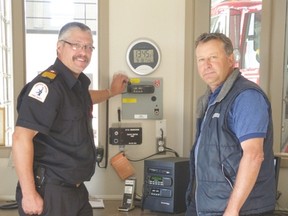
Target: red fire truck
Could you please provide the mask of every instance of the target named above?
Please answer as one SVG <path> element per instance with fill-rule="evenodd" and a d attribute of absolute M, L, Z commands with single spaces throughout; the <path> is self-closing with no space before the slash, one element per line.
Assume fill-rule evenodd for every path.
<path fill-rule="evenodd" d="M 223 33 L 229 37 L 232 41 L 234 48 L 234 53 L 236 60 L 236 67 L 240 68 L 240 70 L 244 76 L 258 84 L 259 84 L 259 67 L 260 57 L 259 53 L 260 41 L 261 19 L 262 0 L 228 0 L 217 3 L 212 4 L 211 11 L 211 22 L 210 31 Z"/>

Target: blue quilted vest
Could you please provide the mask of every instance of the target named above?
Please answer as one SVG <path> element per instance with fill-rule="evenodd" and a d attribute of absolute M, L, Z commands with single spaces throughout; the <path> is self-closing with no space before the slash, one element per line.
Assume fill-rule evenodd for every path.
<path fill-rule="evenodd" d="M 206 110 L 206 119 L 202 126 L 201 135 L 201 139 L 198 148 L 198 163 L 195 167 L 194 149 L 195 151 L 196 141 L 191 151 L 190 160 L 190 172 L 191 178 L 187 194 L 187 209 L 186 216 L 199 215 L 197 216 L 223 215 L 228 200 L 232 191 L 242 153 L 241 145 L 238 139 L 228 126 L 227 122 L 228 114 L 235 99 L 241 92 L 250 89 L 255 89 L 263 95 L 269 106 L 270 117 L 267 136 L 264 141 L 264 155 L 265 159 L 262 164 L 260 172 L 255 185 L 248 198 L 241 209 L 240 214 L 255 214 L 274 210 L 275 206 L 276 189 L 275 185 L 273 145 L 273 129 L 270 103 L 264 92 L 254 83 L 244 78 L 237 69 L 228 77 L 214 103 L 207 108 L 209 92 L 199 99 L 197 115 L 197 132 L 196 137 L 199 137 L 200 126 Z"/>

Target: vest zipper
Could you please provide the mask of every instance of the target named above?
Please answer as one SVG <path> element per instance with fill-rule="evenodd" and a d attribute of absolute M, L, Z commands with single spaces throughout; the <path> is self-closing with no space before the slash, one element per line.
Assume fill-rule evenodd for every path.
<path fill-rule="evenodd" d="M 221 164 L 221 169 L 224 176 L 224 177 L 230 186 L 233 191 L 233 184 L 231 179 L 227 173 L 223 164 Z"/>

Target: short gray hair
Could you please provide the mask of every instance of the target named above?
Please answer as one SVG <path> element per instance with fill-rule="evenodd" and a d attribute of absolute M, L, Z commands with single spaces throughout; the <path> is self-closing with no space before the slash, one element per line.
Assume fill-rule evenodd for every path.
<path fill-rule="evenodd" d="M 222 42 L 223 42 L 225 53 L 226 51 L 227 56 L 233 54 L 233 50 L 234 50 L 232 42 L 225 34 L 221 33 L 202 33 L 197 39 L 195 43 L 195 49 L 200 43 L 204 43 L 207 42 L 211 40 L 218 40 Z"/>
<path fill-rule="evenodd" d="M 78 22 L 72 22 L 65 24 L 60 30 L 58 35 L 58 39 L 59 41 L 65 39 L 66 34 L 70 32 L 70 30 L 77 28 L 83 31 L 91 32 L 91 36 L 92 34 L 91 29 L 86 25 L 82 23 Z"/>

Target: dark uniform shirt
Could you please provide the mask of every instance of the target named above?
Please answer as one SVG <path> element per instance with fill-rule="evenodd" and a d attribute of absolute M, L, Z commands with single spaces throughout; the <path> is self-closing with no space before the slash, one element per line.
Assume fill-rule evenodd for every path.
<path fill-rule="evenodd" d="M 46 167 L 46 174 L 48 178 L 55 179 L 68 183 L 74 184 L 90 180 L 95 171 L 95 149 L 92 126 L 92 110 L 93 106 L 88 89 L 90 82 L 89 78 L 82 72 L 76 80 L 71 71 L 57 58 L 55 63 L 35 78 L 23 88 L 18 98 L 18 103 L 17 107 L 19 115 L 17 120 L 16 125 L 34 130 L 40 132 L 33 138 L 34 148 L 34 165 L 40 165 Z"/>

